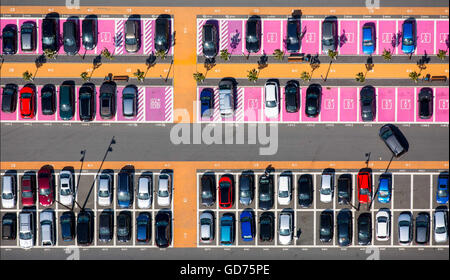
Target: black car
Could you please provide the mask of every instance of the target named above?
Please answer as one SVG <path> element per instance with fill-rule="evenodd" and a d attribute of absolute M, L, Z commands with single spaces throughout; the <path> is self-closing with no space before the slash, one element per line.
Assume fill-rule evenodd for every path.
<path fill-rule="evenodd" d="M 93 239 L 93 218 L 91 212 L 86 211 L 82 211 L 78 214 L 77 221 L 77 226 L 76 231 L 78 245 L 80 245 L 87 246 L 91 244 Z"/>
<path fill-rule="evenodd" d="M 216 197 L 216 193 L 215 176 L 210 174 L 204 174 L 201 178 L 201 201 L 202 205 L 209 206 L 213 205 L 215 203 Z"/>
<path fill-rule="evenodd" d="M 429 119 L 432 117 L 433 111 L 433 90 L 430 88 L 422 88 L 418 96 L 419 108 L 419 115 L 421 119 Z"/>
<path fill-rule="evenodd" d="M 422 245 L 426 244 L 429 242 L 430 222 L 430 216 L 427 212 L 422 212 L 417 215 L 416 220 L 416 225 L 415 229 L 416 233 L 416 243 Z"/>
<path fill-rule="evenodd" d="M 102 84 L 100 88 L 100 95 L 99 99 L 100 105 L 100 116 L 104 119 L 110 119 L 114 117 L 115 113 L 116 95 L 116 91 L 117 87 L 115 83 L 110 81 L 107 81 Z"/>
<path fill-rule="evenodd" d="M 337 190 L 338 204 L 342 205 L 342 204 L 346 205 L 351 201 L 352 197 L 352 176 L 349 174 L 343 174 L 339 176 L 337 184 Z"/>
<path fill-rule="evenodd" d="M 361 113 L 361 117 L 363 121 L 372 121 L 375 119 L 376 111 L 376 99 L 375 88 L 372 86 L 366 86 L 361 89 L 360 96 Z"/>
<path fill-rule="evenodd" d="M 18 86 L 14 84 L 6 84 L 4 88 L 3 87 L 2 98 L 2 111 L 6 113 L 10 113 L 15 112 L 16 108 L 17 100 L 17 96 Z"/>
<path fill-rule="evenodd" d="M 97 25 L 96 16 L 92 15 L 90 15 L 85 17 L 85 18 L 82 22 L 82 43 L 83 47 L 87 50 L 93 50 L 97 44 Z"/>
<path fill-rule="evenodd" d="M 400 156 L 408 151 L 408 144 L 404 141 L 406 141 L 401 133 L 397 128 L 390 124 L 385 124 L 387 125 L 382 126 L 379 131 L 379 137 L 381 138 L 391 151 L 395 157 L 400 157 Z"/>
<path fill-rule="evenodd" d="M 117 240 L 120 242 L 126 242 L 130 241 L 131 237 L 131 216 L 129 212 L 123 211 L 124 212 L 120 212 L 117 218 Z"/>
<path fill-rule="evenodd" d="M 348 209 L 341 209 L 337 216 L 337 230 L 338 244 L 341 246 L 347 246 L 351 244 L 352 242 L 352 215 L 350 210 Z"/>
<path fill-rule="evenodd" d="M 78 26 L 76 22 L 72 20 L 68 20 L 63 23 L 63 41 L 64 51 L 65 51 L 67 55 L 74 55 L 78 53 L 79 49 L 79 30 Z"/>
<path fill-rule="evenodd" d="M 17 27 L 13 24 L 8 24 L 3 28 L 2 33 L 2 48 L 3 54 L 15 54 L 17 51 Z"/>
<path fill-rule="evenodd" d="M 274 188 L 273 175 L 262 175 L 259 180 L 259 199 L 258 204 L 259 202 L 259 208 L 263 210 L 268 210 L 272 208 L 274 203 Z"/>
<path fill-rule="evenodd" d="M 166 212 L 158 212 L 158 213 L 155 218 L 155 231 L 156 235 L 155 237 L 156 245 L 160 248 L 165 248 L 169 246 L 171 242 L 171 217 L 170 213 Z"/>
<path fill-rule="evenodd" d="M 151 237 L 151 214 L 147 212 L 141 212 L 136 219 L 136 241 L 139 243 L 147 243 L 150 241 Z"/>
<path fill-rule="evenodd" d="M 102 212 L 99 217 L 99 227 L 98 238 L 100 242 L 109 242 L 112 240 L 113 236 L 114 221 L 113 220 L 113 212 L 109 209 L 102 211 Z"/>
<path fill-rule="evenodd" d="M 2 240 L 14 240 L 16 239 L 17 231 L 17 215 L 14 213 L 5 213 L 2 218 Z"/>
<path fill-rule="evenodd" d="M 313 199 L 313 177 L 308 174 L 304 174 L 299 177 L 298 182 L 298 201 L 299 205 L 305 208 L 311 206 Z"/>
<path fill-rule="evenodd" d="M 305 110 L 305 114 L 309 117 L 316 117 L 320 113 L 321 101 L 322 89 L 320 85 L 316 84 L 311 84 L 307 89 L 306 93 Z"/>
<path fill-rule="evenodd" d="M 297 18 L 289 18 L 288 17 L 287 24 L 286 46 L 288 52 L 293 53 L 299 52 L 300 48 L 300 20 Z"/>
<path fill-rule="evenodd" d="M 36 37 L 37 39 L 36 30 L 36 26 L 35 22 L 30 21 L 26 21 L 28 22 L 23 23 L 21 27 L 20 33 L 21 39 L 20 38 L 21 43 L 21 47 L 22 51 L 27 52 L 34 52 L 36 49 Z"/>
<path fill-rule="evenodd" d="M 52 115 L 55 113 L 56 109 L 56 89 L 55 85 L 51 84 L 45 84 L 41 90 L 41 107 L 43 115 Z"/>
<path fill-rule="evenodd" d="M 203 48 L 203 53 L 205 57 L 209 59 L 213 58 L 217 55 L 218 51 L 218 34 L 216 26 L 213 24 L 209 24 L 209 23 L 203 25 L 202 34 L 203 34 L 202 38 L 203 40 L 202 44 Z"/>
<path fill-rule="evenodd" d="M 247 52 L 251 53 L 255 53 L 259 51 L 261 46 L 261 21 L 259 17 L 257 16 L 252 16 L 247 20 L 246 25 L 246 30 L 245 45 Z"/>
<path fill-rule="evenodd" d="M 362 213 L 358 218 L 358 224 L 357 228 L 358 232 L 358 244 L 361 245 L 367 245 L 371 244 L 372 238 L 372 227 L 371 214 L 369 213 Z"/>
<path fill-rule="evenodd" d="M 61 234 L 63 241 L 68 242 L 73 240 L 75 235 L 75 216 L 73 212 L 71 211 L 66 211 L 61 215 L 60 220 Z"/>
<path fill-rule="evenodd" d="M 320 222 L 319 237 L 321 242 L 329 242 L 333 239 L 334 229 L 334 220 L 333 213 L 330 211 L 324 210 L 320 215 Z"/>
<path fill-rule="evenodd" d="M 169 50 L 170 30 L 170 16 L 168 15 L 161 15 L 156 19 L 155 24 L 155 36 L 154 41 L 155 49 L 158 53 L 158 51 L 163 51 L 167 52 Z"/>
<path fill-rule="evenodd" d="M 239 177 L 239 200 L 241 204 L 245 205 L 249 205 L 252 203 L 254 196 L 254 174 L 248 171 L 247 172 L 243 172 Z"/>
<path fill-rule="evenodd" d="M 56 51 L 58 50 L 59 31 L 57 19 L 55 18 L 45 18 L 42 22 L 42 49 L 43 51 L 47 50 Z"/>
<path fill-rule="evenodd" d="M 79 90 L 79 114 L 80 120 L 85 121 L 90 121 L 94 119 L 95 115 L 95 85 L 91 83 L 86 83 L 82 85 L 82 86 Z"/>
<path fill-rule="evenodd" d="M 270 212 L 263 212 L 260 217 L 259 220 L 259 237 L 260 241 L 265 241 L 270 242 L 273 240 L 274 234 L 274 214 Z"/>
<path fill-rule="evenodd" d="M 300 89 L 297 81 L 290 80 L 292 81 L 288 81 L 285 87 L 285 101 L 286 111 L 289 113 L 294 113 L 298 111 L 299 107 L 299 91 Z"/>

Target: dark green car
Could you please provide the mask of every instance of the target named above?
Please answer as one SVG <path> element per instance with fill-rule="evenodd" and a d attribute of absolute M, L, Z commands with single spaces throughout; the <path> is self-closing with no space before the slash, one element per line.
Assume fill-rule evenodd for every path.
<path fill-rule="evenodd" d="M 70 120 L 73 118 L 74 114 L 74 99 L 75 95 L 74 90 L 74 85 L 67 84 L 63 84 L 60 86 L 59 97 L 59 110 L 60 118 L 63 120 Z"/>

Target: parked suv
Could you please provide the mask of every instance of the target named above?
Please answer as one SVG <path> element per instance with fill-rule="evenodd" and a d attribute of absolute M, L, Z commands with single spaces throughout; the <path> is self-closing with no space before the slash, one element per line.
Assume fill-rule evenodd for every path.
<path fill-rule="evenodd" d="M 324 54 L 328 53 L 328 51 L 335 51 L 337 46 L 336 42 L 337 32 L 336 22 L 335 20 L 325 19 L 322 24 L 322 50 Z"/>
<path fill-rule="evenodd" d="M 35 229 L 33 213 L 31 212 L 26 211 L 22 211 L 19 215 L 19 244 L 21 248 L 25 249 L 29 249 L 33 247 L 35 243 Z"/>
<path fill-rule="evenodd" d="M 212 59 L 213 58 L 217 55 L 218 51 L 218 34 L 216 26 L 213 24 L 204 24 L 203 27 L 202 31 L 203 37 L 202 35 L 203 40 L 202 44 L 203 48 L 203 52 L 204 56 L 208 59 Z"/>
<path fill-rule="evenodd" d="M 126 171 L 121 171 L 118 175 L 118 185 L 117 192 L 118 190 L 117 198 L 118 206 L 121 208 L 127 208 L 131 207 L 132 202 L 133 198 L 133 193 L 134 185 L 132 179 L 132 175 Z"/>
<path fill-rule="evenodd" d="M 110 81 L 107 81 L 102 84 L 100 88 L 100 95 L 99 99 L 100 105 L 100 116 L 104 119 L 109 119 L 113 118 L 115 114 L 116 102 L 116 88 L 117 88 L 115 83 Z"/>
<path fill-rule="evenodd" d="M 232 117 L 234 113 L 234 102 L 235 90 L 235 86 L 232 80 L 230 79 L 222 79 L 219 84 L 219 97 L 220 113 L 223 118 L 230 117 Z"/>
<path fill-rule="evenodd" d="M 134 19 L 130 19 L 126 21 L 125 28 L 125 47 L 126 51 L 130 53 L 134 53 L 138 51 L 140 48 L 140 23 L 138 20 Z"/>
<path fill-rule="evenodd" d="M 34 52 L 36 49 L 36 25 L 35 23 L 31 21 L 26 21 L 28 22 L 23 23 L 21 27 L 21 32 L 20 30 L 21 37 L 20 42 L 21 40 L 21 48 L 23 52 Z"/>
<path fill-rule="evenodd" d="M 290 17 L 287 21 L 287 28 L 286 45 L 287 51 L 290 53 L 295 53 L 299 52 L 300 48 L 300 20 L 297 18 Z"/>

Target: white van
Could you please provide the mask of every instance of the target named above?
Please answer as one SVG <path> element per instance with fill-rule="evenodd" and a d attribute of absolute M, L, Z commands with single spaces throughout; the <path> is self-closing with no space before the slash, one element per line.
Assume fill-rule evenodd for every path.
<path fill-rule="evenodd" d="M 16 186 L 15 177 L 11 175 L 4 175 L 2 178 L 2 193 L 1 197 L 2 203 L 3 208 L 14 208 L 16 205 Z"/>

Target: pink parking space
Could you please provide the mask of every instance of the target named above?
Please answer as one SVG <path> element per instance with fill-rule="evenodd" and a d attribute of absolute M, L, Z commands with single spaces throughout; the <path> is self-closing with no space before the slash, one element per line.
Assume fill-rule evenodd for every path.
<path fill-rule="evenodd" d="M 320 115 L 320 120 L 323 122 L 337 122 L 338 120 L 338 88 L 336 87 L 332 87 L 328 88 L 323 86 L 322 91 L 322 103 Z"/>
<path fill-rule="evenodd" d="M 200 19 L 202 20 L 197 20 L 197 55 L 202 55 L 203 53 L 203 48 L 202 44 L 203 40 L 203 34 L 202 30 L 204 25 L 207 21 L 207 19 Z M 220 40 L 222 37 L 222 30 L 220 30 L 220 37 L 219 42 L 221 43 L 222 40 Z"/>
<path fill-rule="evenodd" d="M 287 19 L 282 19 L 281 22 L 281 36 L 280 34 L 281 40 L 281 44 L 280 48 L 284 53 L 288 53 L 287 48 L 286 42 L 287 32 Z M 302 26 L 302 21 L 300 21 L 300 36 L 301 38 Z M 301 51 L 302 46 L 300 44 L 300 51 L 298 52 L 302 52 Z"/>
<path fill-rule="evenodd" d="M 298 111 L 294 113 L 288 113 L 286 110 L 285 93 L 285 89 L 286 88 L 282 87 L 281 92 L 281 103 L 280 101 L 281 110 L 280 108 L 282 120 L 284 122 L 296 122 L 300 121 L 300 112 L 302 109 L 303 104 L 299 104 L 299 111 Z M 301 96 L 300 99 L 301 101 Z"/>
<path fill-rule="evenodd" d="M 262 108 L 263 92 L 262 88 L 260 87 L 247 87 L 245 88 L 244 97 L 244 121 L 249 122 L 257 122 L 261 121 Z"/>
<path fill-rule="evenodd" d="M 143 54 L 148 55 L 154 52 L 154 38 L 153 36 L 154 32 L 155 20 L 151 19 L 144 19 L 142 20 L 141 21 L 141 28 L 143 25 L 142 38 L 142 47 L 141 47 Z"/>
<path fill-rule="evenodd" d="M 434 38 L 435 34 L 434 29 L 434 21 L 430 20 L 421 20 L 417 21 L 417 41 L 416 54 L 421 55 L 427 54 L 429 55 L 435 53 L 434 48 Z"/>
<path fill-rule="evenodd" d="M 441 50 L 448 50 L 449 46 L 449 21 L 447 20 L 437 20 L 436 23 L 436 34 L 435 38 L 436 42 L 436 48 L 435 53 L 438 53 L 440 49 Z"/>
<path fill-rule="evenodd" d="M 376 117 L 379 122 L 395 122 L 396 94 L 395 95 L 396 88 L 377 88 L 377 113 Z"/>
<path fill-rule="evenodd" d="M 228 36 L 227 47 L 226 47 L 229 53 L 233 55 L 242 55 L 244 48 L 243 38 L 244 38 L 243 28 L 244 24 L 243 20 L 228 20 L 228 31 L 229 35 Z"/>
<path fill-rule="evenodd" d="M 338 34 L 339 38 L 338 43 L 339 41 L 339 54 L 346 55 L 353 55 L 357 54 L 358 50 L 358 20 L 338 20 L 339 27 Z"/>
<path fill-rule="evenodd" d="M 339 120 L 342 122 L 356 122 L 357 120 L 358 108 L 357 110 L 358 102 L 358 98 L 357 100 L 358 92 L 358 88 L 352 88 L 342 87 L 344 88 L 340 88 L 339 92 L 340 96 L 339 107 L 340 105 Z"/>
<path fill-rule="evenodd" d="M 19 92 L 17 92 L 16 100 L 17 100 L 16 106 L 16 110 L 15 111 L 10 113 L 6 113 L 1 110 L 0 111 L 0 121 L 15 121 L 17 120 L 20 109 L 20 105 Z M 3 98 L 0 98 L 0 107 L 2 104 Z M 3 93 L 3 89 L 2 87 L 2 91 Z"/>
<path fill-rule="evenodd" d="M 303 105 L 301 109 L 301 120 L 304 122 L 318 122 L 319 120 L 320 115 L 323 108 L 323 95 L 322 97 L 321 110 L 318 116 L 313 118 L 309 117 L 305 114 L 306 102 L 306 93 L 307 87 L 302 87 L 301 90 L 301 104 L 303 104 Z"/>
<path fill-rule="evenodd" d="M 414 122 L 414 116 L 415 96 L 415 88 L 399 87 L 397 90 L 397 122 Z"/>
<path fill-rule="evenodd" d="M 275 49 L 281 49 L 281 46 L 283 41 L 282 34 L 286 34 L 285 33 L 281 33 L 281 25 L 282 21 L 278 20 L 263 20 L 262 23 L 264 32 L 262 35 L 263 37 L 262 44 L 264 48 L 264 53 L 267 55 L 272 55 Z"/>
<path fill-rule="evenodd" d="M 20 30 L 20 26 L 17 26 L 18 20 L 16 19 L 8 19 L 2 18 L 0 22 L 1 33 L 4 30 L 2 29 L 8 25 L 12 24 L 16 26 L 18 33 L 18 37 L 20 37 L 20 33 L 19 35 Z M 2 46 L 3 40 L 0 40 L 0 50 L 3 55 L 3 44 Z M 20 40 L 18 43 L 18 48 L 20 48 Z"/>
<path fill-rule="evenodd" d="M 173 107 L 173 87 L 145 87 L 145 121 L 154 121 L 171 122 L 173 117 L 172 115 Z"/>
<path fill-rule="evenodd" d="M 319 20 L 302 20 L 302 34 L 305 34 L 302 38 L 301 45 L 301 52 L 307 54 L 315 54 L 320 52 L 319 46 L 320 38 L 319 29 L 321 21 Z"/>
<path fill-rule="evenodd" d="M 372 21 L 364 20 L 360 20 L 358 29 L 359 31 L 359 38 L 360 36 L 358 43 L 358 54 L 364 55 L 362 48 L 363 37 L 362 32 L 362 28 L 366 25 L 372 25 L 375 27 L 374 32 L 375 32 L 374 36 L 375 40 L 375 47 L 373 55 L 374 54 L 379 54 L 379 43 L 380 37 L 377 33 L 377 26 L 379 23 L 379 21 L 371 20 Z"/>
<path fill-rule="evenodd" d="M 37 119 L 40 121 L 55 121 L 56 119 L 56 113 L 52 115 L 44 115 L 42 111 L 42 106 L 40 102 L 42 99 L 42 86 L 37 86 L 37 92 L 38 96 L 37 101 Z M 56 109 L 58 109 L 58 106 L 56 106 Z M 58 102 L 58 97 L 56 99 Z M 58 104 L 57 102 L 56 104 Z"/>
<path fill-rule="evenodd" d="M 385 49 L 389 51 L 391 51 L 392 54 L 396 54 L 398 48 L 397 41 L 397 21 L 393 20 L 379 20 L 379 26 L 378 30 L 379 34 L 377 34 L 378 39 L 378 43 L 379 43 L 377 47 L 379 49 L 379 53 L 382 54 Z"/>
<path fill-rule="evenodd" d="M 435 122 L 444 122 L 448 123 L 449 121 L 449 88 L 447 87 L 445 88 L 437 88 L 434 90 L 435 94 L 435 99 L 434 97 L 435 102 L 434 107 L 435 105 Z"/>
<path fill-rule="evenodd" d="M 115 46 L 114 42 L 115 36 L 115 21 L 112 19 L 98 19 L 98 35 L 97 50 L 97 54 L 101 54 L 99 53 L 106 48 L 112 53 L 114 52 Z"/>

